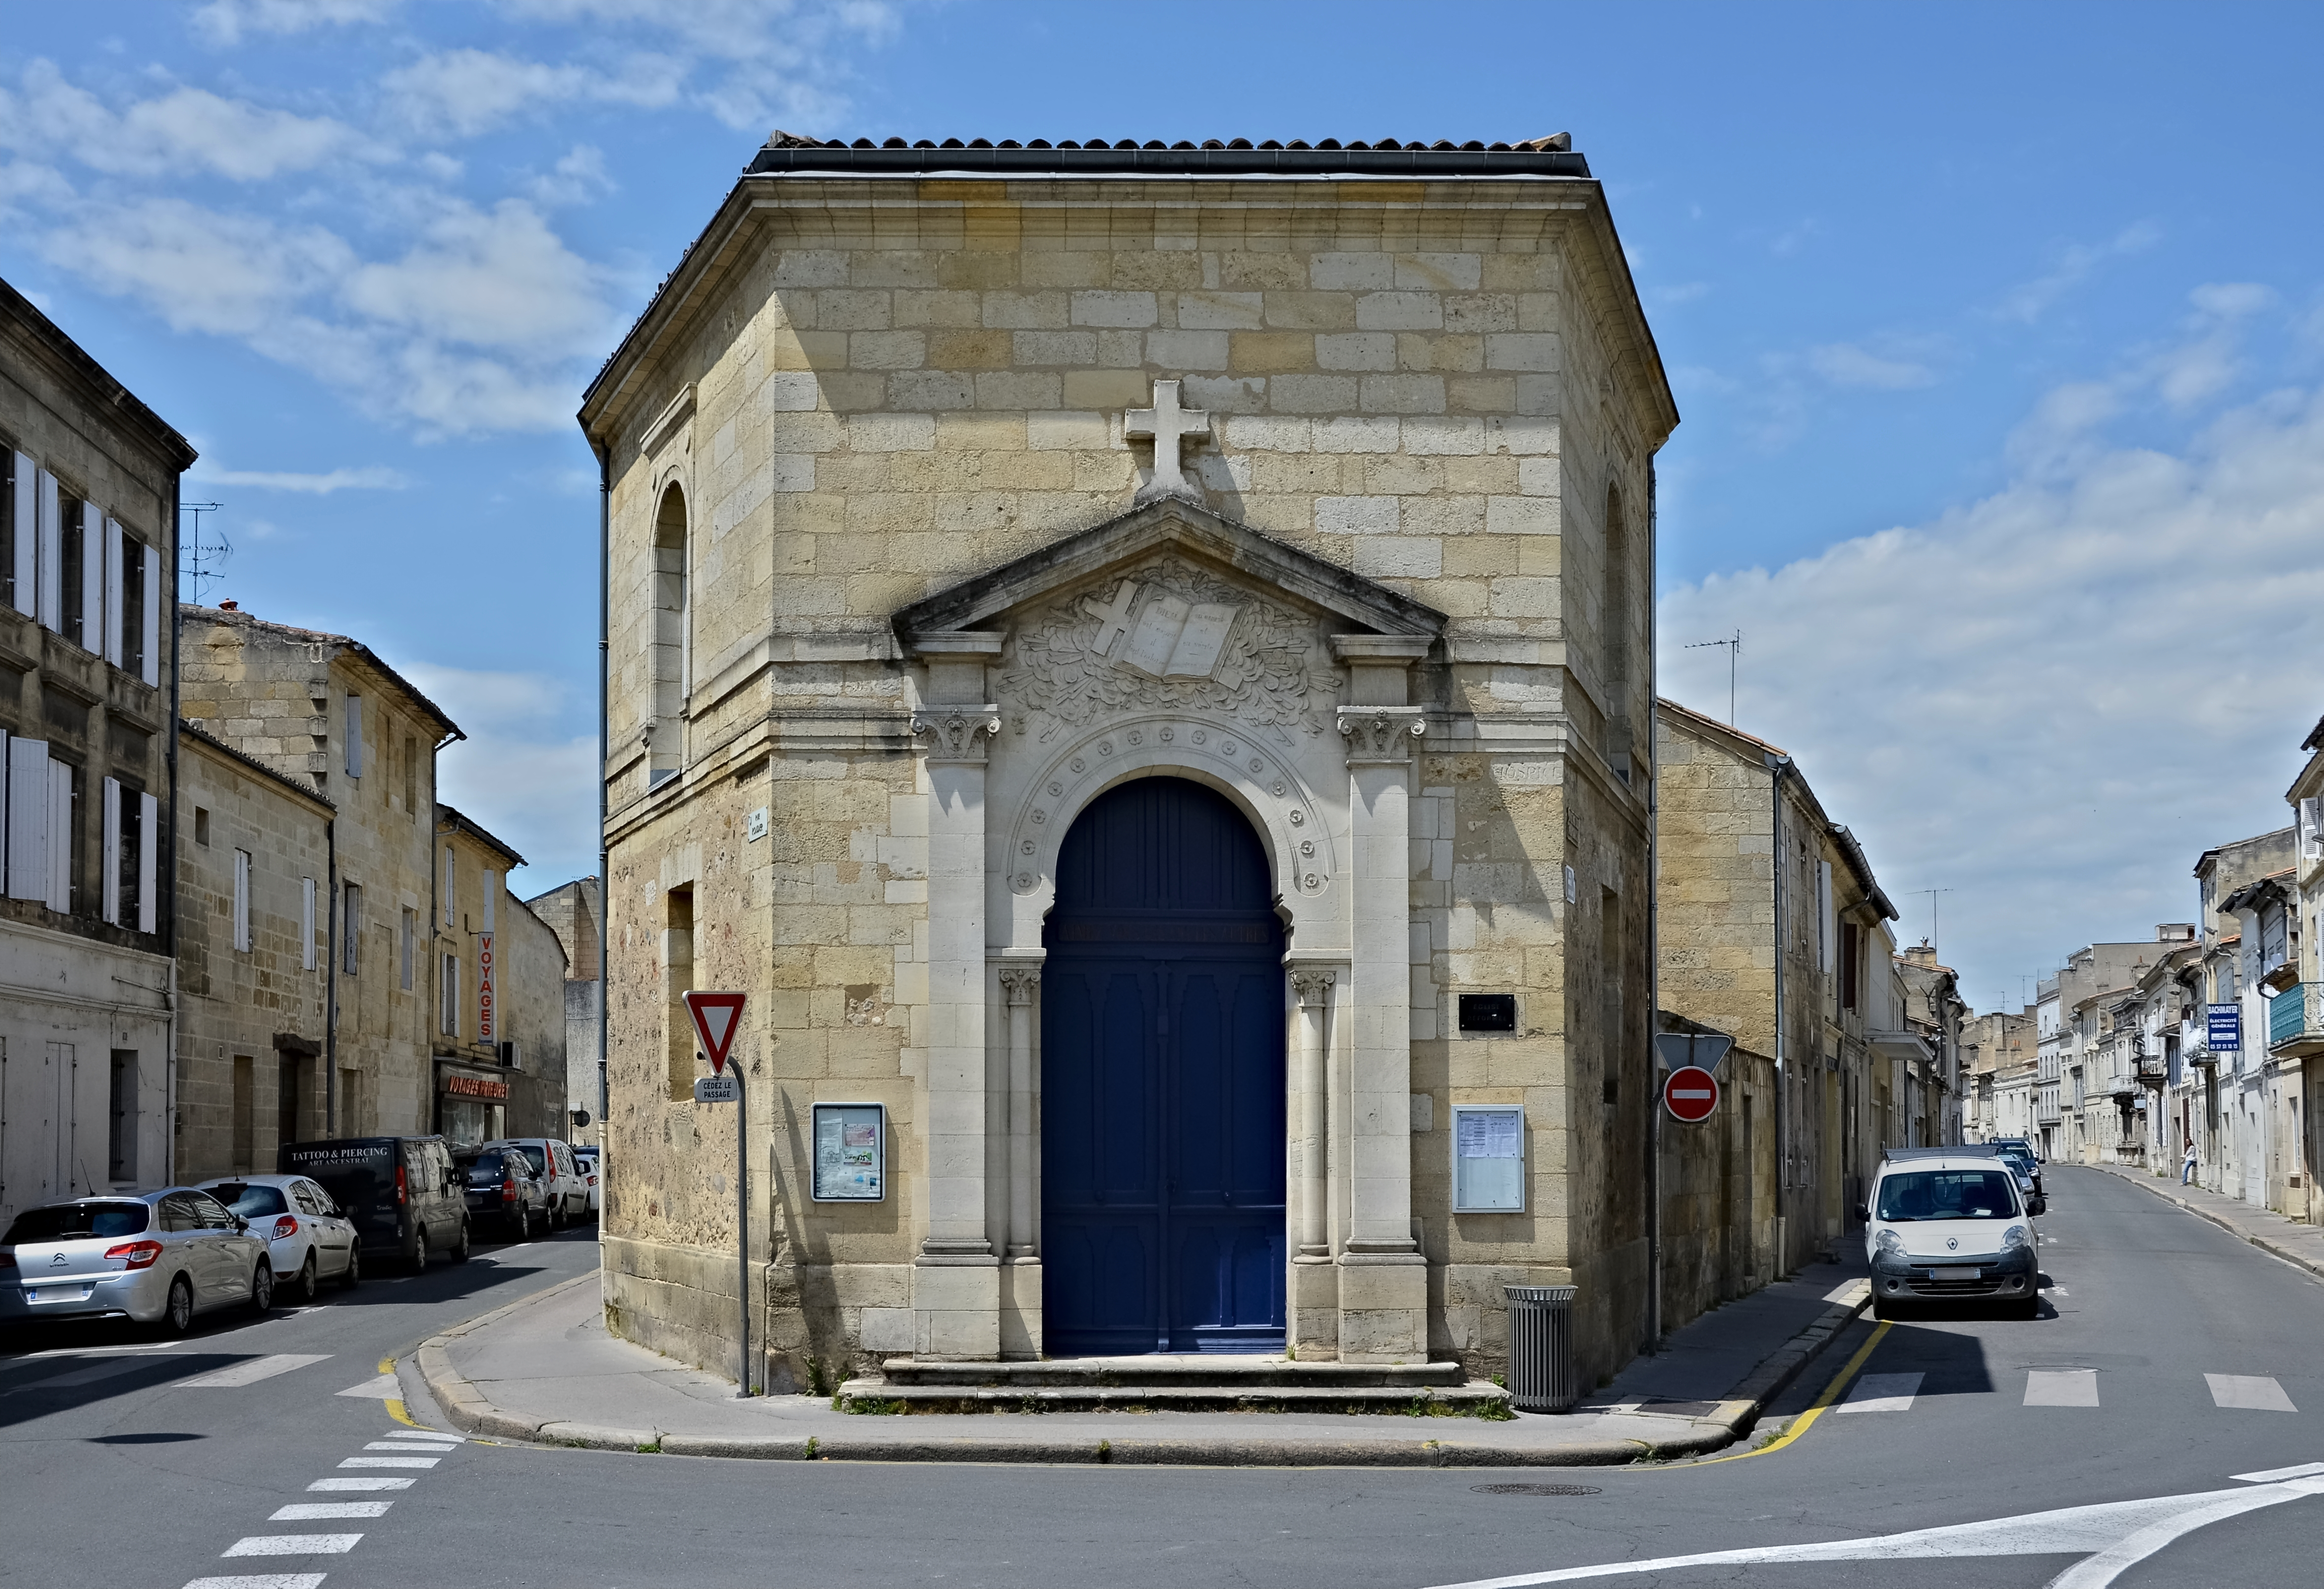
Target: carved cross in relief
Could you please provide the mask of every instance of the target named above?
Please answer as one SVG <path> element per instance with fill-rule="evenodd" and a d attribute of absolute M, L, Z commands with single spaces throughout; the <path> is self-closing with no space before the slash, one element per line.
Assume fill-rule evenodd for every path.
<path fill-rule="evenodd" d="M 1183 474 L 1181 441 L 1206 438 L 1210 435 L 1208 411 L 1180 407 L 1180 381 L 1156 379 L 1152 408 L 1126 411 L 1124 435 L 1129 438 L 1152 438 L 1155 446 L 1153 476 L 1134 496 L 1134 505 L 1141 506 L 1169 496 L 1194 500 L 1197 493 Z"/>

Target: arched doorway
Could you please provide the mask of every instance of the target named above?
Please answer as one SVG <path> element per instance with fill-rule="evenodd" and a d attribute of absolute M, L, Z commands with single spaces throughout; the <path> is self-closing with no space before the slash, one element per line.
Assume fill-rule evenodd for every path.
<path fill-rule="evenodd" d="M 1045 1348 L 1053 1354 L 1115 1354 L 1172 1351 L 1280 1352 L 1285 1344 L 1286 1178 L 1283 942 L 1266 853 L 1248 820 L 1222 794 L 1184 779 L 1151 776 L 1119 786 L 1096 799 L 1077 818 L 1061 847 L 1042 982 L 1042 1229 Z"/>

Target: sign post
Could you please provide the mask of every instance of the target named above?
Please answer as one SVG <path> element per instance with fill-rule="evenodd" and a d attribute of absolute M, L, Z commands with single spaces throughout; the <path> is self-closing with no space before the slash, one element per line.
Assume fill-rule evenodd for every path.
<path fill-rule="evenodd" d="M 1664 1086 L 1664 1104 L 1673 1117 L 1683 1122 L 1693 1123 L 1705 1120 L 1715 1111 L 1720 1098 L 1720 1085 L 1710 1071 L 1694 1066 L 1685 1066 L 1673 1071 Z"/>
<path fill-rule="evenodd" d="M 729 1072 L 725 1064 L 745 1001 L 744 993 L 687 991 L 682 996 L 693 1021 L 703 1055 L 712 1066 L 714 1076 L 695 1080 L 695 1099 L 699 1104 L 733 1102 L 738 1105 L 736 1137 L 736 1182 L 738 1225 L 738 1300 L 740 1356 L 738 1365 L 738 1398 L 752 1397 L 748 1247 L 747 1110 L 739 1107 L 745 1100 L 740 1065 Z"/>

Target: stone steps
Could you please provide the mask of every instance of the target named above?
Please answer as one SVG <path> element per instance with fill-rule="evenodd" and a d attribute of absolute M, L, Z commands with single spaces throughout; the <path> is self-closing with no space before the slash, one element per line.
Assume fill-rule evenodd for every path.
<path fill-rule="evenodd" d="M 1050 1412 L 1108 1410 L 1472 1413 L 1504 1407 L 1508 1392 L 1488 1382 L 1469 1381 L 1458 1363 L 1388 1364 L 1295 1362 L 1285 1358 L 1234 1354 L 1156 1354 L 1144 1356 L 990 1363 L 936 1363 L 899 1357 L 884 1363 L 882 1378 L 853 1380 L 841 1386 L 837 1401 L 844 1410 L 868 1412 Z"/>

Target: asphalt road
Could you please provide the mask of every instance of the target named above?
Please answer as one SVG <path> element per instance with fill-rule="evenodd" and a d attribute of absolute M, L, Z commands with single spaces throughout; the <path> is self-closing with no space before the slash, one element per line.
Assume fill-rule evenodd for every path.
<path fill-rule="evenodd" d="M 309 1486 L 383 1471 L 340 1467 L 395 1427 L 378 1401 L 341 1396 L 428 1333 L 586 1268 L 595 1255 L 584 1231 L 260 1324 L 207 1331 L 182 1348 L 214 1364 L 327 1352 L 328 1358 L 235 1389 L 185 1389 L 183 1361 L 41 1390 L 34 1381 L 101 1363 L 81 1356 L 0 1359 L 0 1584 L 97 1583 L 176 1589 L 203 1576 L 326 1572 L 328 1589 L 442 1584 L 1074 1585 L 1430 1586 L 1614 1567 L 1609 1584 L 1793 1586 L 2278 1585 L 2313 1580 L 2324 1481 L 2236 1477 L 2324 1463 L 2324 1284 L 2102 1172 L 2052 1168 L 2043 1231 L 2049 1303 L 2037 1321 L 1953 1317 L 1860 1325 L 1777 1412 L 1805 1409 L 1849 1368 L 1847 1396 L 1784 1443 L 1725 1460 L 1619 1469 L 1501 1471 L 1173 1470 L 770 1463 L 523 1448 L 469 1441 L 440 1454 L 384 1455 L 410 1483 L 379 1517 L 337 1525 L 363 1537 L 337 1557 L 221 1557 L 236 1541 L 334 1527 L 323 1520 L 269 1521 L 278 1507 L 351 1498 Z M 1798 1547 L 1952 1529 L 1851 1550 L 1855 1559 L 1798 1560 Z M 1757 1549 L 1791 1557 L 1624 1570 L 1620 1565 Z M 1510 1483 L 1582 1486 L 1581 1494 L 1497 1492 Z"/>

